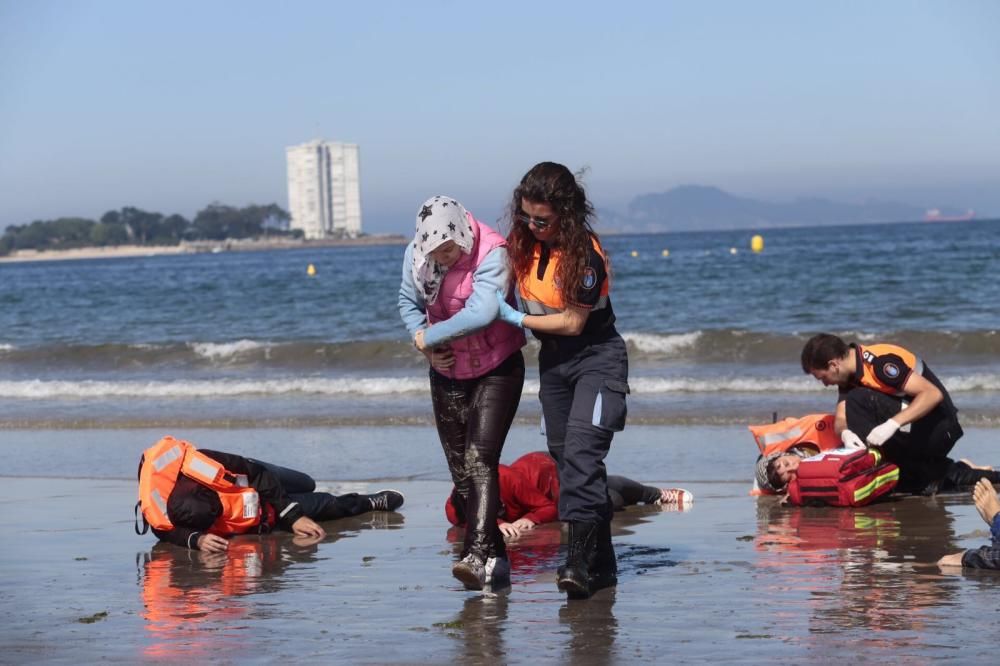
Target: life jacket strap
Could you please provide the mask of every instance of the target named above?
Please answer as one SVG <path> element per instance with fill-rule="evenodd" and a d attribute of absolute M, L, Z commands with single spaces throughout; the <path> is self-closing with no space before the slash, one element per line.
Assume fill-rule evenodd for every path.
<path fill-rule="evenodd" d="M 134 528 L 137 535 L 143 535 L 147 533 L 149 529 L 149 525 L 141 511 L 141 502 L 136 502 L 134 509 L 135 516 L 134 523 Z M 139 522 L 140 516 L 142 520 L 142 528 L 140 532 Z"/>

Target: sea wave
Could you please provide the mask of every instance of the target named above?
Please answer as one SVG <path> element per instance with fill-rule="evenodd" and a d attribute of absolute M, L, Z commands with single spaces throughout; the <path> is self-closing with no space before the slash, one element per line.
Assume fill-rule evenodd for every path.
<path fill-rule="evenodd" d="M 350 398 L 356 398 L 425 393 L 428 389 L 426 377 L 363 377 L 359 378 L 303 378 L 240 380 L 229 379 L 156 381 L 44 380 L 0 381 L 0 398 L 33 400 L 61 398 L 92 399 L 123 397 L 128 398 L 237 398 L 243 396 L 274 396 L 315 395 Z M 677 393 L 697 393 L 800 394 L 829 390 L 809 378 L 803 377 L 640 377 L 629 380 L 634 395 L 651 395 Z M 966 376 L 945 377 L 944 381 L 952 393 L 992 391 L 1000 391 L 1000 374 L 980 373 Z M 538 395 L 538 380 L 527 380 L 522 391 L 526 395 Z"/>
<path fill-rule="evenodd" d="M 699 363 L 737 363 L 749 365 L 780 363 L 797 365 L 803 345 L 816 331 L 788 333 L 761 332 L 738 329 L 708 329 L 688 332 L 673 333 L 623 332 L 623 337 L 629 346 L 630 360 L 638 362 L 660 360 Z M 915 351 L 933 367 L 945 367 L 949 364 L 969 364 L 996 363 L 1000 353 L 1000 331 L 987 329 L 968 331 L 928 331 L 894 330 L 875 332 L 858 331 L 836 332 L 848 342 L 857 341 L 867 345 L 876 342 L 890 342 Z"/>
<path fill-rule="evenodd" d="M 297 370 L 308 369 L 369 367 L 375 369 L 414 366 L 425 364 L 423 356 L 415 351 L 411 343 L 402 341 L 364 341 L 335 343 L 315 341 L 276 342 L 241 339 L 227 342 L 152 343 L 127 344 L 111 343 L 92 345 L 73 344 L 1 349 L 6 367 L 106 370 L 131 369 L 153 369 L 164 367 L 199 370 L 217 368 L 262 368 Z"/>
<path fill-rule="evenodd" d="M 236 369 L 240 370 L 315 371 L 342 369 L 377 371 L 424 366 L 423 356 L 415 351 L 409 341 L 400 339 L 335 342 L 307 340 L 273 341 L 241 338 L 236 340 L 175 343 L 155 343 L 57 344 L 23 347 L 5 343 L 0 345 L 4 368 L 33 369 L 64 371 L 75 369 L 102 371 L 157 369 L 167 367 L 176 370 Z M 812 332 L 792 333 L 757 332 L 737 329 L 706 329 L 682 332 L 658 332 L 626 331 L 622 333 L 629 349 L 629 359 L 635 368 L 692 364 L 732 364 L 740 366 L 779 365 L 797 367 L 802 345 Z M 1000 367 L 1000 330 L 971 331 L 891 331 L 880 333 L 854 331 L 842 334 L 845 339 L 865 342 L 887 340 L 915 351 L 940 374 L 950 366 Z M 534 363 L 540 345 L 533 339 L 524 350 L 529 363 Z"/>
<path fill-rule="evenodd" d="M 642 354 L 660 354 L 673 355 L 682 353 L 694 347 L 703 334 L 701 330 L 687 333 L 671 334 L 634 333 L 628 332 L 622 334 L 622 336 L 632 349 Z"/>
<path fill-rule="evenodd" d="M 406 378 L 309 379 L 252 380 L 184 380 L 159 382 L 111 381 L 84 380 L 80 381 L 0 381 L 0 398 L 50 399 L 55 398 L 104 398 L 117 397 L 140 398 L 229 398 L 245 396 L 282 396 L 298 394 L 316 394 L 334 396 L 374 396 L 427 391 L 427 380 Z"/>
<path fill-rule="evenodd" d="M 237 341 L 224 343 L 189 343 L 188 346 L 199 356 L 215 361 L 226 360 L 242 355 L 250 354 L 262 350 L 266 358 L 273 344 L 268 342 L 259 342 L 246 339 L 242 339 Z"/>

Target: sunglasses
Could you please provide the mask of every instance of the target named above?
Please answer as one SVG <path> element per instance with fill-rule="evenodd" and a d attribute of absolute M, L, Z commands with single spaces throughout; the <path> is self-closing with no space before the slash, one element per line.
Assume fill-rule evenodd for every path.
<path fill-rule="evenodd" d="M 552 217 L 546 219 L 542 218 L 535 218 L 521 212 L 520 214 L 516 215 L 516 219 L 520 222 L 526 225 L 530 224 L 534 224 L 539 231 L 543 231 L 551 225 L 553 220 Z"/>

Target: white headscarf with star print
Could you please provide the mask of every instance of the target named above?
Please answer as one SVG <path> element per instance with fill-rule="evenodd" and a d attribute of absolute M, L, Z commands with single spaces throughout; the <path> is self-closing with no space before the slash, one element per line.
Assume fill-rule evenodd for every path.
<path fill-rule="evenodd" d="M 456 200 L 448 196 L 438 195 L 425 201 L 416 217 L 416 232 L 413 243 L 413 278 L 426 303 L 430 304 L 435 302 L 445 273 L 448 269 L 431 259 L 430 253 L 449 240 L 454 241 L 464 254 L 470 254 L 474 243 L 473 229 L 465 208 Z"/>

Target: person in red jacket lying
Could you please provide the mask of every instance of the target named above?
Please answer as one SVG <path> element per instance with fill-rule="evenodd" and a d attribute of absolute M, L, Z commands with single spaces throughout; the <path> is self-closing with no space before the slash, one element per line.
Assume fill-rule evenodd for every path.
<path fill-rule="evenodd" d="M 499 465 L 499 481 L 502 506 L 497 525 L 505 537 L 512 538 L 538 525 L 558 520 L 559 483 L 554 459 L 546 452 L 537 451 L 526 454 L 509 465 Z M 676 506 L 683 511 L 693 502 L 693 494 L 681 488 L 669 488 L 661 489 L 644 485 L 625 477 L 608 475 L 608 492 L 616 511 L 638 503 Z M 460 526 L 465 524 L 465 517 L 460 510 L 461 502 L 454 502 L 454 488 L 445 505 L 445 513 L 450 523 Z"/>

